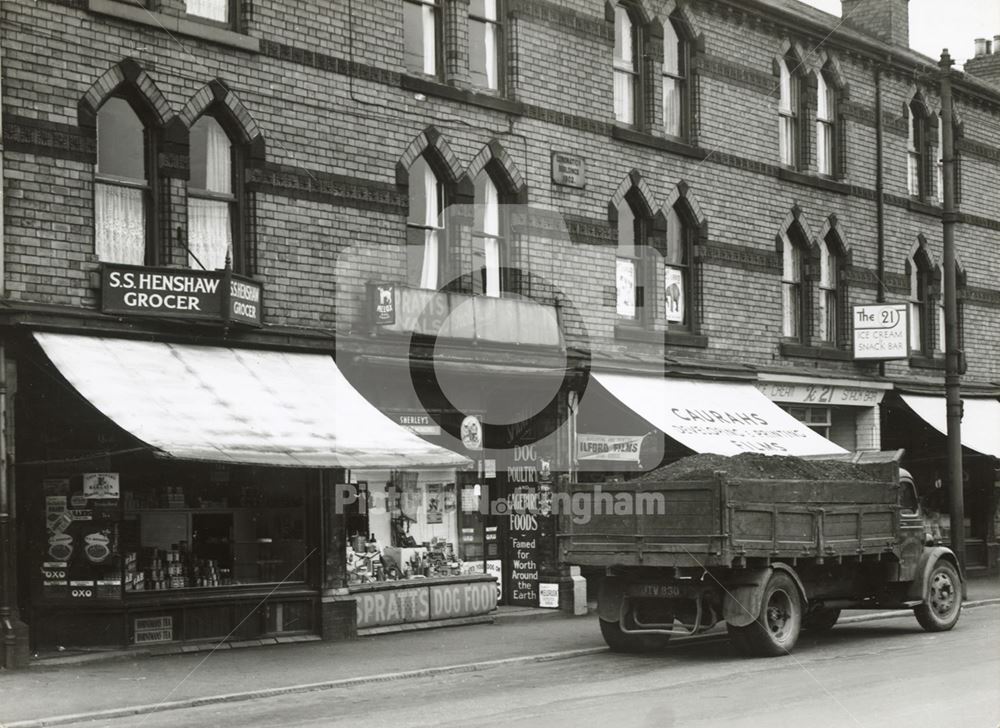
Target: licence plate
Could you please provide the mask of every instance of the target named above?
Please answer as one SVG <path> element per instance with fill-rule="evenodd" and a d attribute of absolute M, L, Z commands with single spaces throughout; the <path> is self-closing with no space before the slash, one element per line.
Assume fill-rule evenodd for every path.
<path fill-rule="evenodd" d="M 669 584 L 656 584 L 641 583 L 628 585 L 628 595 L 634 597 L 665 598 L 682 598 L 690 595 L 688 590 L 679 585 Z"/>

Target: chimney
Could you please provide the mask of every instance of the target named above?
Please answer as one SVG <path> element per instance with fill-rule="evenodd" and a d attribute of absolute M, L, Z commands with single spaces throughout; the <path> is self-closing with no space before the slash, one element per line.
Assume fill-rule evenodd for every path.
<path fill-rule="evenodd" d="M 992 84 L 1000 88 L 1000 36 L 995 36 L 992 42 L 988 39 L 977 39 L 975 43 L 975 56 L 967 61 L 964 66 L 965 73 Z"/>
<path fill-rule="evenodd" d="M 896 46 L 909 48 L 909 25 L 908 8 L 909 0 L 842 0 L 842 17 L 844 24 Z"/>

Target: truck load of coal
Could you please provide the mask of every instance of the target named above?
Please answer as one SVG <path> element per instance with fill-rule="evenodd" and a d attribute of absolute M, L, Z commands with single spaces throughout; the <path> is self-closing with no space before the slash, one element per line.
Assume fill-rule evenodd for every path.
<path fill-rule="evenodd" d="M 865 466 L 836 460 L 805 460 L 792 456 L 763 455 L 758 453 L 743 453 L 733 456 L 725 456 L 713 454 L 697 454 L 689 456 L 639 476 L 639 481 L 676 481 L 713 479 L 717 471 L 724 471 L 730 480 L 849 480 L 870 481 L 879 479 L 876 471 Z"/>

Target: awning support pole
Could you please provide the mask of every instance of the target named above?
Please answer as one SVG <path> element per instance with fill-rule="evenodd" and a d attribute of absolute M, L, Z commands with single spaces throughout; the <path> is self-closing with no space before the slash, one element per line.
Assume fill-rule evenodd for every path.
<path fill-rule="evenodd" d="M 947 49 L 943 49 L 939 64 L 940 78 L 942 139 L 943 187 L 943 238 L 946 372 L 945 377 L 951 537 L 951 546 L 958 559 L 963 577 L 965 572 L 964 487 L 961 434 L 962 405 L 961 394 L 962 353 L 959 348 L 958 328 L 957 287 L 954 235 L 954 229 L 957 219 L 954 191 L 954 147 L 951 75 L 952 60 Z"/>

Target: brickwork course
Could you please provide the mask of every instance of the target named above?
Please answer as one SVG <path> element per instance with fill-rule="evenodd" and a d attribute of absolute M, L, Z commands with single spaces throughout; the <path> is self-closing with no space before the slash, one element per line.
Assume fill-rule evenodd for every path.
<path fill-rule="evenodd" d="M 502 4 L 501 92 L 472 87 L 464 0 L 442 0 L 442 74 L 434 79 L 405 70 L 402 2 L 392 0 L 341 3 L 265 0 L 241 3 L 234 27 L 224 29 L 185 17 L 182 0 L 152 1 L 148 12 L 118 0 L 9 0 L 3 4 L 4 245 L 7 305 L 27 309 L 45 305 L 99 318 L 99 262 L 94 251 L 94 110 L 122 83 L 129 84 L 150 104 L 152 125 L 164 140 L 157 165 L 160 264 L 187 264 L 176 231 L 186 229 L 186 131 L 211 100 L 214 80 L 229 92 L 223 104 L 245 150 L 244 271 L 265 284 L 265 328 L 351 337 L 368 333 L 366 283 L 406 280 L 406 169 L 420 153 L 432 158 L 453 200 L 460 200 L 477 169 L 507 167 L 509 179 L 500 194 L 561 218 L 553 231 L 541 215 L 509 230 L 506 262 L 531 271 L 521 291 L 548 304 L 572 304 L 582 317 L 565 320 L 567 342 L 627 362 L 627 355 L 679 358 L 710 368 L 737 362 L 772 370 L 800 368 L 863 379 L 878 374 L 875 364 L 851 361 L 848 330 L 837 348 L 819 342 L 817 272 L 806 279 L 808 330 L 795 354 L 782 347 L 781 233 L 795 225 L 813 246 L 830 231 L 843 247 L 842 307 L 877 301 L 876 123 L 883 125 L 885 300 L 907 301 L 907 259 L 921 245 L 934 268 L 943 264 L 941 211 L 932 167 L 926 200 L 912 199 L 907 190 L 907 105 L 918 94 L 935 120 L 940 107 L 936 62 L 901 46 L 900 1 L 870 2 L 847 24 L 791 0 L 642 2 L 628 5 L 639 30 L 644 99 L 634 129 L 615 125 L 613 99 L 614 12 L 599 0 L 511 0 Z M 1000 92 L 960 72 L 956 77 L 961 216 L 956 235 L 969 385 L 1000 381 L 994 334 L 1000 324 Z M 693 337 L 676 336 L 664 318 L 662 280 L 647 293 L 650 337 L 623 330 L 615 309 L 616 225 L 612 202 L 620 189 L 631 195 L 639 178 L 652 221 L 672 201 L 697 233 L 693 264 Z M 684 139 L 664 138 L 659 67 L 663 21 L 672 17 L 689 49 L 690 114 Z M 790 53 L 799 60 L 803 119 L 800 169 L 783 169 L 779 161 L 777 59 Z M 814 74 L 823 72 L 837 90 L 837 173 L 831 179 L 816 174 Z M 449 220 L 448 276 L 467 281 L 471 230 L 456 211 Z M 889 362 L 884 369 L 889 379 L 941 381 L 941 351 L 930 360 Z M 551 172 L 552 152 L 579 155 L 586 165 L 584 187 L 555 184 Z M 876 74 L 881 88 L 881 120 L 876 119 Z M 937 155 L 936 121 L 932 119 L 931 154 Z"/>

